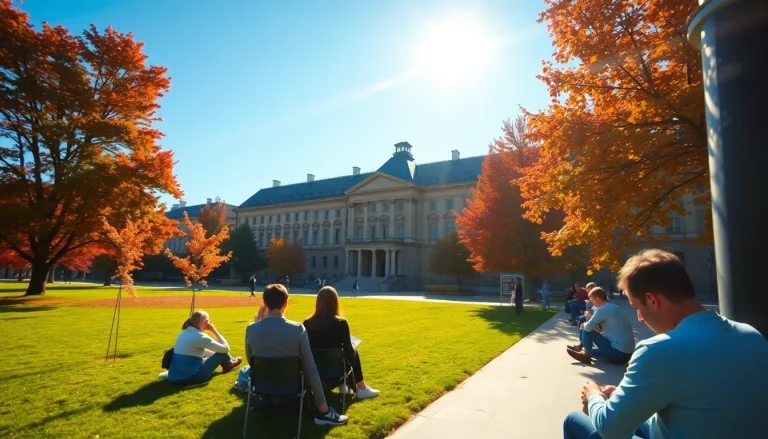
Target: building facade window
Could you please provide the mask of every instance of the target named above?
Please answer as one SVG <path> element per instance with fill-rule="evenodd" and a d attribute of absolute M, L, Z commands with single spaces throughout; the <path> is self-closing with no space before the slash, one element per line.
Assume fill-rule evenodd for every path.
<path fill-rule="evenodd" d="M 453 221 L 446 221 L 445 226 L 446 235 L 448 235 L 453 234 L 456 230 L 455 222 Z"/>
<path fill-rule="evenodd" d="M 358 240 L 362 240 L 363 238 L 363 227 L 362 225 L 358 225 L 356 229 L 356 237 Z"/>
<path fill-rule="evenodd" d="M 262 215 L 260 218 L 260 224 L 264 224 L 265 217 Z"/>
<path fill-rule="evenodd" d="M 396 235 L 398 239 L 403 239 L 404 237 L 404 225 L 402 224 L 398 224 L 396 227 Z"/>
<path fill-rule="evenodd" d="M 695 222 L 696 232 L 700 234 L 704 234 L 707 224 L 707 208 L 702 206 L 698 206 L 695 211 Z"/>
<path fill-rule="evenodd" d="M 445 200 L 445 204 L 447 212 L 448 211 L 450 211 L 454 209 L 454 202 L 453 198 L 450 198 Z"/>
<path fill-rule="evenodd" d="M 336 217 L 337 219 L 341 217 L 341 209 L 337 209 L 336 212 Z"/>
<path fill-rule="evenodd" d="M 325 210 L 324 215 L 324 219 L 327 220 L 329 219 L 329 210 Z"/>
<path fill-rule="evenodd" d="M 296 212 L 294 214 L 294 222 L 298 222 L 299 220 L 299 214 L 300 213 Z"/>
<path fill-rule="evenodd" d="M 299 231 L 294 231 L 293 234 L 293 243 L 299 243 Z"/>
<path fill-rule="evenodd" d="M 309 212 L 307 211 L 305 211 L 304 214 L 304 221 L 308 221 L 309 216 Z"/>
<path fill-rule="evenodd" d="M 329 229 L 324 229 L 323 232 L 323 245 L 329 245 L 330 243 L 330 233 Z"/>
<path fill-rule="evenodd" d="M 398 201 L 396 204 L 397 208 L 396 206 L 397 211 L 402 212 L 404 209 L 404 202 L 402 201 Z"/>
<path fill-rule="evenodd" d="M 375 213 L 377 208 L 377 203 L 370 203 L 369 210 L 370 212 Z"/>
<path fill-rule="evenodd" d="M 388 225 L 382 225 L 381 229 L 382 231 L 382 235 L 381 237 L 385 239 L 388 237 Z"/>
<path fill-rule="evenodd" d="M 263 247 L 267 244 L 266 243 L 264 239 L 265 235 L 263 231 L 259 233 L 259 246 Z"/>
<path fill-rule="evenodd" d="M 286 241 L 289 241 L 290 239 L 290 233 L 287 229 L 286 231 L 285 229 L 283 237 Z"/>
<path fill-rule="evenodd" d="M 270 214 L 268 218 L 268 223 L 271 224 L 272 224 L 273 218 L 272 214 L 271 216 Z"/>
<path fill-rule="evenodd" d="M 364 210 L 362 206 L 358 205 L 357 205 L 356 209 L 356 213 L 359 215 L 363 214 Z"/>
<path fill-rule="evenodd" d="M 389 210 L 389 203 L 387 202 L 381 202 L 382 212 L 388 212 Z"/>
<path fill-rule="evenodd" d="M 429 238 L 430 242 L 436 242 L 438 238 L 438 226 L 436 222 L 430 222 L 429 225 Z"/>
<path fill-rule="evenodd" d="M 303 230 L 302 244 L 306 246 L 307 245 L 309 244 L 309 230 Z"/>
<path fill-rule="evenodd" d="M 667 234 L 679 234 L 683 233 L 683 218 L 677 214 L 672 215 L 672 222 L 671 226 L 667 227 Z"/>
<path fill-rule="evenodd" d="M 369 236 L 371 239 L 375 239 L 376 237 L 376 226 L 371 224 L 369 232 Z"/>
<path fill-rule="evenodd" d="M 290 222 L 290 215 L 291 214 L 287 213 L 285 215 L 285 221 L 286 223 Z"/>
<path fill-rule="evenodd" d="M 437 209 L 437 204 L 436 200 L 429 200 L 429 211 L 431 212 L 435 212 Z"/>
<path fill-rule="evenodd" d="M 323 268 L 326 269 L 328 264 L 327 265 L 328 260 L 327 256 L 323 256 L 322 258 Z"/>
<path fill-rule="evenodd" d="M 313 232 L 312 245 L 319 245 L 319 230 L 315 229 Z"/>
<path fill-rule="evenodd" d="M 338 256 L 334 256 L 334 269 L 338 269 L 339 265 L 339 258 Z"/>
<path fill-rule="evenodd" d="M 336 245 L 340 245 L 341 230 L 342 229 L 336 228 L 334 232 L 334 244 Z"/>
<path fill-rule="evenodd" d="M 272 232 L 267 232 L 266 240 L 267 244 L 272 240 Z"/>
<path fill-rule="evenodd" d="M 311 265 L 313 269 L 316 268 L 316 257 L 314 256 L 312 256 L 311 263 Z"/>

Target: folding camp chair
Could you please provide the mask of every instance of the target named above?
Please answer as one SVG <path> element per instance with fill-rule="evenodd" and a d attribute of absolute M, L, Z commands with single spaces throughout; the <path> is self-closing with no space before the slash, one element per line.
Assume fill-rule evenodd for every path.
<path fill-rule="evenodd" d="M 344 349 L 340 347 L 339 348 L 323 349 L 311 349 L 314 359 L 321 380 L 324 384 L 329 383 L 332 385 L 331 390 L 346 382 L 353 388 L 356 382 L 352 366 L 347 360 L 344 354 Z M 342 408 L 341 413 L 344 415 L 346 407 L 346 392 L 342 392 Z M 351 382 L 346 380 L 351 377 Z"/>
<path fill-rule="evenodd" d="M 281 398 L 299 397 L 299 409 L 297 439 L 300 438 L 305 395 L 310 391 L 305 386 L 304 376 L 302 370 L 301 357 L 266 358 L 262 357 L 251 357 L 250 362 L 250 369 L 246 413 L 243 430 L 243 439 L 247 439 L 247 424 L 252 395 Z"/>

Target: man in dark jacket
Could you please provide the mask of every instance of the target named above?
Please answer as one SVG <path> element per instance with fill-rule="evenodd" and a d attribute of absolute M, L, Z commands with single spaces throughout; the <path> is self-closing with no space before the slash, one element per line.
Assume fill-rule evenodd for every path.
<path fill-rule="evenodd" d="M 255 296 L 255 294 L 256 280 L 254 275 L 252 275 L 249 280 L 249 282 L 250 292 L 251 296 Z"/>
<path fill-rule="evenodd" d="M 515 301 L 514 299 L 515 304 L 516 314 L 519 315 L 523 312 L 523 293 L 522 280 L 520 277 L 516 277 L 515 280 L 514 295 L 515 293 Z"/>

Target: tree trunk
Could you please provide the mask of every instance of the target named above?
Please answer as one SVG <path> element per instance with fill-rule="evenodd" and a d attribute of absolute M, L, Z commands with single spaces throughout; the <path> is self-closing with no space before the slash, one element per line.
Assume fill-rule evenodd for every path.
<path fill-rule="evenodd" d="M 115 271 L 111 269 L 107 269 L 105 272 L 105 279 L 103 285 L 104 286 L 111 286 L 111 281 Z"/>
<path fill-rule="evenodd" d="M 25 296 L 36 295 L 44 295 L 46 291 L 46 281 L 50 267 L 44 262 L 37 262 L 37 261 L 32 264 L 32 270 L 28 287 Z"/>
<path fill-rule="evenodd" d="M 18 282 L 22 282 L 23 280 L 23 278 L 24 270 L 19 270 L 18 273 Z"/>

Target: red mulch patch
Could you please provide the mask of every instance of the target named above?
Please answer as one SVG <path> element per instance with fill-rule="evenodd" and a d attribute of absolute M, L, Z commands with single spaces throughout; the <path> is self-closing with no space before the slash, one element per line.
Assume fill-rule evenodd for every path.
<path fill-rule="evenodd" d="M 121 301 L 121 307 L 171 308 L 188 308 L 191 304 L 191 295 L 185 296 L 139 296 L 134 297 L 124 296 Z M 196 309 L 231 307 L 250 307 L 256 310 L 263 304 L 261 298 L 247 296 L 196 296 L 195 305 Z M 37 298 L 33 299 L 19 298 L 12 301 L 8 300 L 5 304 L 28 305 L 71 306 L 93 308 L 111 308 L 115 306 L 116 299 L 74 300 Z"/>

